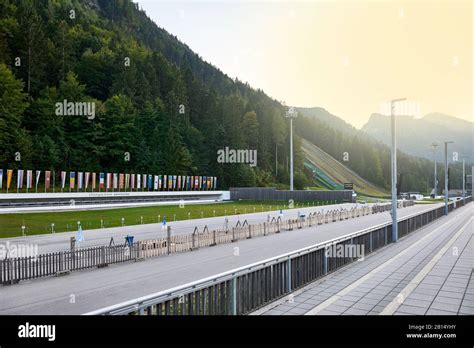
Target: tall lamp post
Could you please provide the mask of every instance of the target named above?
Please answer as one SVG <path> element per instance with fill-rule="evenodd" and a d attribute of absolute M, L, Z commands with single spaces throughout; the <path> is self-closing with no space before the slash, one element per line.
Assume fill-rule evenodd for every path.
<path fill-rule="evenodd" d="M 290 107 L 288 111 L 286 113 L 286 117 L 290 119 L 290 191 L 294 191 L 293 176 L 293 129 L 292 122 L 293 124 L 293 119 L 297 117 L 297 113 L 293 107 Z"/>
<path fill-rule="evenodd" d="M 448 215 L 448 200 L 449 196 L 448 187 L 448 179 L 449 181 L 448 174 L 448 144 L 453 143 L 453 141 L 446 141 L 444 142 L 445 148 L 445 215 Z"/>
<path fill-rule="evenodd" d="M 437 186 L 438 182 L 437 177 L 437 166 L 436 151 L 436 147 L 440 146 L 439 145 L 438 143 L 434 142 L 430 145 L 433 147 L 434 155 L 434 198 L 436 198 L 437 194 Z"/>
<path fill-rule="evenodd" d="M 463 158 L 462 171 L 462 193 L 463 205 L 465 205 L 465 191 L 466 193 L 465 186 L 465 177 L 466 179 L 465 172 L 465 158 Z"/>
<path fill-rule="evenodd" d="M 474 166 L 471 166 L 471 192 L 470 197 L 471 195 L 471 199 L 472 201 L 472 197 L 474 194 Z"/>
<path fill-rule="evenodd" d="M 391 181 L 392 215 L 392 241 L 397 243 L 398 237 L 397 209 L 397 169 L 396 146 L 396 134 L 395 111 L 395 106 L 397 102 L 405 101 L 407 98 L 403 98 L 399 99 L 395 99 L 391 100 L 390 104 L 391 124 L 391 174 Z"/>

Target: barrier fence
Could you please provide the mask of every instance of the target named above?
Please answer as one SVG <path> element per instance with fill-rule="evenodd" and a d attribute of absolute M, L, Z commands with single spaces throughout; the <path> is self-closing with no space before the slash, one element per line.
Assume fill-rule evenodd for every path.
<path fill-rule="evenodd" d="M 28 280 L 36 278 L 54 275 L 60 275 L 74 271 L 97 267 L 104 267 L 110 264 L 136 260 L 138 256 L 138 243 L 130 245 L 124 244 L 109 246 L 103 246 L 77 249 L 73 251 L 65 251 L 42 254 L 32 256 L 8 258 L 0 261 L 0 283 L 7 284 L 15 283 L 21 280 Z"/>
<path fill-rule="evenodd" d="M 327 190 L 323 191 L 313 190 L 296 190 L 292 191 L 288 190 L 277 190 L 276 188 L 264 187 L 242 187 L 236 188 L 232 187 L 229 189 L 230 195 L 230 199 L 235 201 L 242 200 L 265 201 L 287 201 L 291 200 L 300 201 L 332 201 L 334 200 L 340 203 L 343 202 L 353 202 L 352 190 Z"/>
<path fill-rule="evenodd" d="M 363 248 L 364 252 L 362 257 L 390 243 L 391 243 L 392 224 L 388 222 L 338 238 L 276 257 L 170 289 L 88 313 L 88 315 L 118 315 L 122 314 L 143 315 L 238 315 L 247 314 L 299 288 L 360 258 L 361 255 L 332 256 L 327 251 L 336 248 Z M 401 218 L 398 222 L 399 236 L 402 237 L 445 215 L 443 206 Z M 450 211 L 465 204 L 460 201 L 448 204 Z M 316 224 L 320 221 L 316 218 L 306 220 Z M 467 197 L 466 203 L 471 202 L 472 197 Z M 297 222 L 293 222 L 292 227 L 298 227 Z M 274 234 L 279 229 L 273 225 Z M 246 237 L 245 233 L 240 230 L 241 236 Z M 348 215 L 342 215 L 344 219 Z M 291 225 L 285 225 L 286 229 Z M 254 231 L 249 227 L 249 231 Z"/>
<path fill-rule="evenodd" d="M 78 248 L 74 250 L 55 252 L 44 254 L 21 257 L 7 257 L 0 261 L 0 284 L 12 284 L 20 281 L 49 276 L 65 274 L 74 271 L 97 267 L 104 267 L 110 264 L 132 261 L 174 253 L 190 251 L 200 248 L 234 242 L 245 239 L 268 235 L 285 231 L 329 223 L 390 210 L 390 204 L 378 204 L 370 207 L 366 206 L 354 207 L 350 209 L 335 209 L 324 212 L 315 212 L 297 219 L 282 220 L 280 216 L 264 223 L 249 225 L 246 221 L 237 223 L 235 227 L 228 229 L 210 231 L 207 226 L 200 232 L 196 226 L 192 234 L 178 235 L 172 236 L 169 229 L 167 237 L 158 239 L 138 241 L 131 244 L 126 244 Z M 400 207 L 414 205 L 413 201 L 400 201 Z"/>

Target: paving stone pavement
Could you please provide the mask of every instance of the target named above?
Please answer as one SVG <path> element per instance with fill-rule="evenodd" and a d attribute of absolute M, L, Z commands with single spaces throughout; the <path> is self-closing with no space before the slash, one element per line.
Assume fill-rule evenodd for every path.
<path fill-rule="evenodd" d="M 321 315 L 379 315 L 395 298 L 399 304 L 394 314 L 399 315 L 435 315 L 439 314 L 456 315 L 474 315 L 474 277 L 473 273 L 474 257 L 472 208 L 470 204 L 466 209 L 461 209 L 431 224 L 368 256 L 362 261 L 355 262 L 337 271 L 298 290 L 282 299 L 278 300 L 255 312 L 261 315 L 303 315 L 324 303 L 329 305 L 314 314 Z M 462 227 L 466 225 L 464 230 L 412 292 L 405 299 L 399 294 Z M 341 296 L 333 297 L 339 292 L 370 273 L 370 277 Z M 387 261 L 391 261 L 379 270 L 373 271 Z M 420 241 L 415 247 L 408 249 L 418 241 Z M 405 255 L 396 256 L 406 250 Z"/>
<path fill-rule="evenodd" d="M 473 275 L 474 255 L 473 224 L 471 220 L 470 227 L 460 236 L 452 248 L 446 252 L 429 273 L 396 311 L 395 314 L 412 314 L 415 312 L 430 315 L 474 315 L 474 277 Z"/>

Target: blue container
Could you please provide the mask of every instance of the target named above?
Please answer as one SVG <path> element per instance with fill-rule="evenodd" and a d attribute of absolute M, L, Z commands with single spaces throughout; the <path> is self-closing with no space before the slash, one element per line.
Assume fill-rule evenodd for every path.
<path fill-rule="evenodd" d="M 134 245 L 133 244 L 134 236 L 130 236 L 128 234 L 125 238 L 126 245 L 127 243 L 130 246 Z"/>

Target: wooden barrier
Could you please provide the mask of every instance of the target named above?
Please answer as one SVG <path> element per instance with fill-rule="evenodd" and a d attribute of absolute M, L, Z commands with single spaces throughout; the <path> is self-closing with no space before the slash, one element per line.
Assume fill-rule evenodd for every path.
<path fill-rule="evenodd" d="M 196 226 L 193 233 L 189 234 L 172 235 L 170 230 L 167 237 L 149 240 L 136 241 L 131 245 L 125 244 L 91 247 L 37 255 L 38 256 L 7 258 L 0 261 L 0 284 L 12 284 L 19 281 L 55 275 L 66 274 L 72 271 L 106 266 L 110 264 L 132 261 L 145 258 L 156 257 L 174 253 L 187 252 L 200 248 L 229 243 L 245 239 L 279 233 L 283 230 L 292 231 L 296 225 L 297 229 L 310 227 L 314 224 L 321 225 L 325 223 L 335 222 L 388 210 L 390 205 L 377 205 L 370 208 L 366 206 L 357 208 L 327 211 L 326 213 L 319 211 L 309 214 L 308 218 L 289 219 L 283 222 L 280 216 L 264 223 L 250 225 L 246 219 L 242 224 L 239 220 L 231 230 L 209 230 L 206 225 L 201 233 Z M 413 202 L 406 202 L 406 206 L 413 205 Z M 470 202 L 472 198 L 470 196 L 465 202 Z"/>

